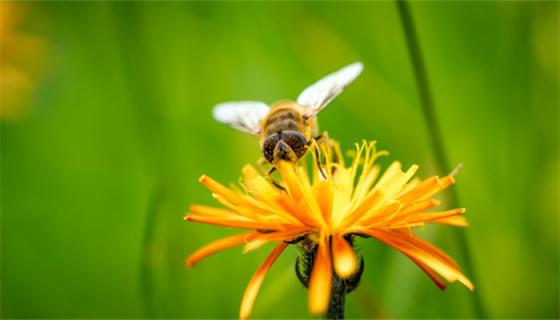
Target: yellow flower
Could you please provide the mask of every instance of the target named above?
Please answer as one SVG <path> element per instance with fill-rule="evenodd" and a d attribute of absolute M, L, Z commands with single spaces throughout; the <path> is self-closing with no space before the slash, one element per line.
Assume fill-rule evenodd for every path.
<path fill-rule="evenodd" d="M 43 71 L 46 60 L 46 43 L 43 38 L 24 32 L 25 23 L 32 19 L 29 13 L 30 3 L 0 1 L 0 93 L 0 120 L 17 120 L 27 114 L 31 95 L 35 89 Z"/>
<path fill-rule="evenodd" d="M 260 174 L 252 166 L 246 165 L 242 171 L 241 190 L 226 187 L 207 176 L 200 177 L 200 181 L 213 192 L 213 197 L 228 209 L 194 205 L 185 220 L 243 229 L 249 229 L 253 231 L 220 239 L 198 250 L 187 259 L 187 265 L 192 266 L 209 255 L 234 246 L 245 245 L 244 252 L 255 249 L 268 242 L 277 242 L 276 246 L 249 282 L 241 303 L 240 317 L 244 319 L 249 316 L 258 291 L 267 272 L 278 257 L 290 242 L 304 237 L 315 245 L 316 253 L 309 280 L 308 304 L 311 314 L 324 314 L 328 307 L 332 283 L 333 271 L 343 280 L 352 276 L 359 268 L 358 260 L 349 241 L 345 240 L 345 236 L 356 235 L 375 238 L 398 250 L 414 262 L 441 288 L 446 288 L 440 276 L 450 282 L 458 281 L 471 290 L 474 286 L 461 272 L 456 263 L 443 252 L 413 234 L 411 229 L 429 222 L 457 226 L 467 226 L 466 220 L 461 215 L 465 210 L 459 209 L 437 212 L 426 212 L 440 202 L 431 198 L 455 182 L 451 175 L 442 178 L 434 177 L 424 180 L 412 179 L 418 167 L 415 165 L 402 172 L 400 162 L 393 162 L 379 179 L 380 167 L 373 162 L 385 152 L 376 152 L 375 143 L 363 143 L 357 150 L 352 163 L 347 166 L 338 146 L 334 142 L 330 148 L 323 148 L 327 178 L 322 178 L 314 161 L 309 175 L 305 161 L 298 164 L 280 163 L 277 168 L 281 176 L 280 182 L 284 188 L 279 188 L 268 178 Z"/>

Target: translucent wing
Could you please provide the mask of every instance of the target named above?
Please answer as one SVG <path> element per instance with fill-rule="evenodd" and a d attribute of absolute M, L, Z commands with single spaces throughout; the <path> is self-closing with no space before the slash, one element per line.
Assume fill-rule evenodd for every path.
<path fill-rule="evenodd" d="M 311 118 L 315 116 L 342 92 L 347 85 L 348 85 L 359 76 L 363 69 L 363 64 L 360 62 L 356 62 L 328 75 L 305 89 L 298 97 L 297 103 L 312 110 L 306 117 Z"/>
<path fill-rule="evenodd" d="M 260 128 L 259 124 L 261 119 L 265 117 L 269 110 L 269 106 L 262 102 L 254 101 L 238 101 L 236 102 L 228 102 L 217 104 L 213 110 L 213 116 L 218 121 L 241 131 L 255 135 L 259 135 Z"/>

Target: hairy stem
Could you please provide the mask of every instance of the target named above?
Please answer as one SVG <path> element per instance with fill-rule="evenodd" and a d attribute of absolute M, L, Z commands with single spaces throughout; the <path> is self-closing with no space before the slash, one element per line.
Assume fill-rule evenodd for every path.
<path fill-rule="evenodd" d="M 329 305 L 326 317 L 328 319 L 344 319 L 345 301 L 346 292 L 335 292 L 332 290 Z M 339 277 L 335 275 L 337 274 L 333 274 L 333 282 L 340 282 L 341 280 L 335 278 Z"/>

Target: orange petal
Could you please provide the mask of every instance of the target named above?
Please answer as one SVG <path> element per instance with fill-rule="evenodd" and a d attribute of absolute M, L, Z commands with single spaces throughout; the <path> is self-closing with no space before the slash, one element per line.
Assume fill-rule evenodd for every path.
<path fill-rule="evenodd" d="M 445 218 L 460 215 L 458 214 L 463 214 L 466 210 L 463 208 L 459 208 L 455 209 L 441 212 L 427 213 L 419 213 L 411 215 L 410 219 L 408 221 L 413 223 L 418 222 L 429 222 L 442 219 Z"/>
<path fill-rule="evenodd" d="M 232 218 L 241 218 L 242 216 L 238 213 L 237 212 L 225 209 L 199 205 L 192 205 L 190 211 L 193 213 L 206 215 L 215 217 Z"/>
<path fill-rule="evenodd" d="M 352 247 L 344 238 L 341 234 L 334 234 L 332 240 L 332 250 L 334 266 L 336 273 L 342 278 L 347 278 L 355 273 L 357 269 L 357 259 Z"/>
<path fill-rule="evenodd" d="M 407 256 L 419 261 L 427 267 L 436 272 L 450 282 L 458 281 L 470 290 L 474 290 L 473 284 L 461 272 L 456 264 L 445 253 L 424 241 L 412 236 L 406 236 L 402 233 L 370 229 L 363 232 L 395 248 Z"/>
<path fill-rule="evenodd" d="M 446 176 L 438 180 L 439 186 L 438 188 L 431 191 L 421 197 L 421 199 L 427 199 L 433 196 L 437 193 L 440 193 L 451 185 L 454 184 L 455 180 L 452 176 Z"/>
<path fill-rule="evenodd" d="M 281 241 L 269 255 L 263 263 L 257 270 L 251 279 L 244 293 L 241 304 L 240 313 L 240 319 L 246 319 L 250 316 L 255 299 L 266 274 L 272 265 L 283 251 L 288 244 L 283 241 Z"/>
<path fill-rule="evenodd" d="M 407 206 L 402 210 L 399 212 L 399 216 L 404 215 L 410 214 L 415 212 L 419 212 L 428 210 L 440 204 L 442 202 L 441 201 L 434 199 L 431 199 L 419 202 L 418 202 L 412 205 Z"/>
<path fill-rule="evenodd" d="M 309 282 L 308 302 L 309 306 L 309 310 L 311 314 L 318 315 L 324 314 L 328 308 L 330 297 L 332 282 L 332 272 L 330 252 L 329 244 L 326 235 L 321 235 L 317 250 L 317 255 L 314 263 Z"/>
<path fill-rule="evenodd" d="M 365 214 L 375 208 L 384 197 L 383 192 L 379 189 L 375 189 L 367 195 L 357 207 L 349 214 L 345 218 L 343 223 L 343 227 L 349 226 L 360 220 Z"/>
<path fill-rule="evenodd" d="M 402 207 L 402 203 L 398 202 L 393 202 L 376 209 L 373 211 L 367 213 L 363 218 L 365 218 L 364 220 L 360 220 L 359 224 L 363 226 L 370 226 L 382 224 L 385 224 L 391 221 L 393 217 L 397 215 Z"/>
<path fill-rule="evenodd" d="M 434 223 L 445 224 L 453 226 L 461 227 L 465 227 L 469 226 L 467 221 L 464 217 L 460 216 L 451 216 L 453 217 L 449 217 L 433 221 Z"/>
<path fill-rule="evenodd" d="M 440 181 L 442 185 L 442 188 L 446 188 L 451 185 L 455 183 L 455 178 L 452 176 L 451 175 L 443 177 Z"/>
<path fill-rule="evenodd" d="M 406 239 L 408 241 L 418 248 L 440 259 L 451 266 L 457 269 L 459 268 L 458 264 L 448 255 L 443 251 L 430 243 L 418 237 L 414 236 L 407 232 L 404 236 Z"/>
<path fill-rule="evenodd" d="M 420 267 L 431 279 L 441 290 L 445 290 L 447 287 L 444 281 L 433 271 L 425 264 L 423 263 L 419 260 L 412 256 L 405 254 L 408 257 Z"/>
<path fill-rule="evenodd" d="M 245 246 L 243 252 L 246 253 L 250 251 L 254 250 L 271 241 L 284 240 L 290 240 L 296 238 L 300 235 L 310 231 L 310 228 L 294 226 L 289 228 L 285 231 L 279 231 L 267 233 L 262 233 L 255 237 L 250 240 Z"/>
<path fill-rule="evenodd" d="M 298 221 L 307 226 L 320 228 L 320 226 L 316 220 L 308 214 L 307 208 L 298 204 L 294 203 L 292 198 L 285 196 L 276 199 L 278 205 L 280 206 L 288 213 Z"/>
<path fill-rule="evenodd" d="M 282 161 L 276 166 L 281 175 L 286 185 L 288 191 L 290 195 L 293 199 L 295 203 L 299 203 L 303 197 L 303 193 L 297 174 L 295 170 L 295 165 L 291 163 Z"/>
<path fill-rule="evenodd" d="M 214 241 L 201 248 L 192 254 L 186 261 L 186 266 L 191 267 L 203 259 L 213 254 L 226 249 L 239 245 L 243 244 L 249 237 L 258 235 L 258 233 L 245 233 L 219 239 Z"/>
<path fill-rule="evenodd" d="M 448 255 L 440 249 L 436 247 L 430 243 L 420 238 L 415 236 L 406 230 L 402 229 L 397 229 L 395 230 L 387 231 L 385 233 L 401 242 L 405 241 L 404 242 L 414 246 L 416 248 L 440 259 L 454 268 L 459 269 L 458 264 Z"/>
<path fill-rule="evenodd" d="M 270 225 L 257 222 L 246 218 L 238 217 L 239 218 L 231 217 L 226 218 L 224 217 L 218 217 L 199 214 L 194 214 L 194 213 L 186 216 L 183 220 L 215 225 L 229 227 L 245 229 L 267 229 L 271 227 Z"/>
<path fill-rule="evenodd" d="M 270 210 L 265 208 L 256 200 L 248 197 L 246 198 L 240 196 L 242 203 L 238 205 L 234 203 L 229 201 L 224 197 L 218 194 L 213 193 L 212 196 L 214 199 L 224 206 L 241 215 L 250 218 L 255 218 L 263 214 L 274 214 Z"/>
<path fill-rule="evenodd" d="M 324 222 L 329 226 L 331 222 L 331 214 L 333 198 L 332 184 L 332 180 L 326 179 L 328 180 L 323 180 L 319 181 L 317 186 L 316 197 Z"/>
<path fill-rule="evenodd" d="M 425 196 L 425 195 L 433 193 L 435 191 L 439 190 L 440 184 L 439 178 L 436 175 L 423 181 L 411 190 L 407 192 L 397 199 L 405 205 L 412 202 Z"/>
<path fill-rule="evenodd" d="M 401 216 L 398 218 L 393 220 L 391 223 L 392 226 L 397 226 L 401 224 L 408 225 L 430 222 L 435 222 L 439 220 L 451 217 L 456 216 L 465 212 L 465 209 L 461 208 L 440 212 L 427 213 L 423 212 L 414 213 L 407 216 Z"/>
<path fill-rule="evenodd" d="M 218 182 L 207 176 L 204 175 L 198 180 L 214 193 L 220 195 L 228 201 L 234 204 L 241 205 L 245 203 L 244 199 L 238 194 L 234 191 L 224 186 Z"/>

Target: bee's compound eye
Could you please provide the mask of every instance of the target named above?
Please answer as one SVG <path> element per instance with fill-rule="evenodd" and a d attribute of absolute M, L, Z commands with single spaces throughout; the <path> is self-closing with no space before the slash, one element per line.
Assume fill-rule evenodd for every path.
<path fill-rule="evenodd" d="M 279 134 L 274 134 L 265 138 L 262 147 L 263 154 L 265 158 L 269 163 L 273 163 L 274 157 L 274 152 L 276 145 L 280 139 L 280 138 Z"/>
<path fill-rule="evenodd" d="M 307 141 L 303 135 L 303 134 L 297 131 L 283 131 L 282 134 L 282 140 L 291 147 L 291 148 L 296 154 L 298 159 L 304 155 L 307 150 Z"/>

